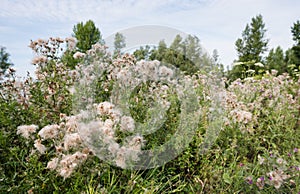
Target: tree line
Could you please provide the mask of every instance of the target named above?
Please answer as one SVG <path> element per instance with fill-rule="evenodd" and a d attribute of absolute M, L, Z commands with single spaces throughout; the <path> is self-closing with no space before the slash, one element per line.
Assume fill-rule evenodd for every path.
<path fill-rule="evenodd" d="M 242 33 L 242 37 L 237 39 L 235 43 L 235 47 L 239 58 L 235 62 L 236 66 L 233 66 L 232 70 L 228 72 L 228 77 L 233 80 L 240 78 L 244 78 L 250 76 L 263 74 L 265 71 L 274 69 L 280 74 L 286 72 L 293 76 L 299 76 L 300 56 L 300 20 L 296 21 L 291 28 L 292 38 L 293 36 L 294 45 L 290 48 L 285 51 L 279 46 L 275 48 L 271 48 L 268 55 L 264 56 L 265 52 L 268 51 L 268 47 L 269 39 L 267 39 L 265 34 L 267 30 L 263 21 L 262 15 L 258 15 L 251 19 L 251 23 L 246 25 L 246 26 Z"/>
<path fill-rule="evenodd" d="M 241 37 L 236 40 L 235 45 L 238 59 L 234 60 L 234 66 L 226 71 L 224 69 L 224 65 L 219 62 L 219 56 L 217 50 L 214 50 L 211 57 L 202 47 L 200 43 L 200 39 L 196 36 L 190 35 L 184 38 L 177 34 L 172 43 L 168 46 L 164 39 L 159 42 L 157 47 L 144 46 L 134 51 L 133 55 L 139 60 L 158 60 L 164 63 L 172 64 L 187 74 L 193 74 L 199 71 L 203 71 L 207 72 L 216 69 L 220 70 L 228 79 L 233 81 L 238 78 L 245 78 L 251 76 L 261 76 L 268 70 L 274 69 L 280 74 L 286 72 L 293 76 L 299 76 L 300 60 L 300 20 L 296 21 L 291 28 L 294 45 L 285 51 L 280 46 L 270 49 L 268 55 L 264 55 L 268 50 L 269 39 L 266 38 L 266 27 L 262 15 L 257 15 L 251 19 L 251 23 L 246 25 Z M 79 63 L 81 59 L 77 59 L 72 56 L 77 52 L 85 52 L 90 49 L 94 43 L 106 44 L 100 31 L 91 19 L 85 23 L 81 22 L 73 26 L 73 32 L 72 36 L 77 40 L 76 48 L 72 50 L 66 50 L 62 57 L 62 62 L 72 69 Z M 4 77 L 7 71 L 13 64 L 9 58 L 9 53 L 5 50 L 6 48 L 1 46 L 0 53 L 0 77 Z M 122 49 L 126 47 L 126 37 L 120 33 L 116 33 L 114 39 L 114 48 L 113 57 L 115 58 L 123 54 Z"/>

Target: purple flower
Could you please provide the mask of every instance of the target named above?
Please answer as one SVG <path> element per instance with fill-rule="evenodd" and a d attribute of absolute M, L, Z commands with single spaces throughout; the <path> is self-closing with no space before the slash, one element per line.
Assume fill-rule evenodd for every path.
<path fill-rule="evenodd" d="M 256 184 L 259 189 L 263 189 L 265 184 L 263 175 L 262 177 L 258 178 Z"/>
<path fill-rule="evenodd" d="M 298 148 L 294 148 L 294 153 L 297 153 L 299 151 Z"/>
<path fill-rule="evenodd" d="M 249 184 L 253 184 L 253 182 L 252 177 L 248 176 L 247 178 L 246 176 L 246 182 Z"/>

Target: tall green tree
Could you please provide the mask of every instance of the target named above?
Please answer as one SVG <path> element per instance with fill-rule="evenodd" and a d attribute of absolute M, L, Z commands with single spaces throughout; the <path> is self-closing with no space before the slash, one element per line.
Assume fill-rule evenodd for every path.
<path fill-rule="evenodd" d="M 196 36 L 192 35 L 188 35 L 184 40 L 183 45 L 183 50 L 184 55 L 187 59 L 193 63 L 191 67 L 193 72 L 194 71 L 195 72 L 199 70 L 202 71 L 207 72 L 211 71 L 214 66 L 213 59 L 213 58 L 209 56 L 207 52 L 205 52 L 205 51 L 200 43 L 200 39 Z"/>
<path fill-rule="evenodd" d="M 151 52 L 151 47 L 148 45 L 144 46 L 146 47 L 141 46 L 139 49 L 135 50 L 133 54 L 137 60 L 148 60 L 150 56 L 152 51 Z"/>
<path fill-rule="evenodd" d="M 300 70 L 299 68 L 300 64 L 300 22 L 299 20 L 291 27 L 291 31 L 293 38 L 293 39 L 295 42 L 295 43 L 292 48 L 293 53 L 294 57 L 294 61 L 293 61 L 296 66 L 297 69 Z"/>
<path fill-rule="evenodd" d="M 196 36 L 188 35 L 184 41 L 183 43 L 184 53 L 185 56 L 196 63 L 197 63 L 201 62 L 199 61 L 202 53 L 202 48 L 200 44 L 200 39 Z"/>
<path fill-rule="evenodd" d="M 277 70 L 278 72 L 278 74 L 283 74 L 281 73 L 287 72 L 287 63 L 285 62 L 285 58 L 283 49 L 279 46 L 276 49 L 272 48 L 269 53 L 267 57 L 266 58 L 266 69 L 270 70 L 273 69 Z"/>
<path fill-rule="evenodd" d="M 177 34 L 170 46 L 170 50 L 171 49 L 175 51 L 177 51 L 183 53 L 184 45 L 183 41 L 184 41 L 182 37 L 178 34 Z"/>
<path fill-rule="evenodd" d="M 295 22 L 291 28 L 291 31 L 293 36 L 293 40 L 294 40 L 296 45 L 300 45 L 300 21 L 298 20 L 299 21 Z"/>
<path fill-rule="evenodd" d="M 78 51 L 83 52 L 83 53 L 90 49 L 91 49 L 92 45 L 99 43 L 104 44 L 104 41 L 99 30 L 95 25 L 93 21 L 90 20 L 85 23 L 81 22 L 76 24 L 73 28 L 73 32 L 72 36 L 76 38 L 77 39 L 76 48 L 74 49 L 69 50 L 69 49 L 65 51 L 61 59 L 62 62 L 68 67 L 72 69 L 76 68 L 74 67 L 83 59 L 76 59 L 72 56 Z"/>
<path fill-rule="evenodd" d="M 205 53 L 204 53 L 198 37 L 190 35 L 184 39 L 180 35 L 176 35 L 176 36 L 170 46 L 168 47 L 164 40 L 161 40 L 156 48 L 150 50 L 150 47 L 142 47 L 134 52 L 134 54 L 137 60 L 143 59 L 158 60 L 164 63 L 170 64 L 178 68 L 183 71 L 187 74 L 193 74 L 200 70 L 206 71 L 211 69 L 213 65 L 213 60 Z"/>
<path fill-rule="evenodd" d="M 121 54 L 121 49 L 125 48 L 126 47 L 125 36 L 122 34 L 118 32 L 115 34 L 114 41 L 114 57 L 115 57 Z"/>
<path fill-rule="evenodd" d="M 90 49 L 91 49 L 92 45 L 98 43 L 104 44 L 104 40 L 103 40 L 100 32 L 98 28 L 97 28 L 92 20 L 90 20 L 85 23 L 81 22 L 77 24 L 73 27 L 73 38 L 74 36 L 77 40 L 77 44 L 76 45 L 79 51 L 84 52 Z"/>
<path fill-rule="evenodd" d="M 258 62 L 262 62 L 262 57 L 263 53 L 267 51 L 268 39 L 265 38 L 266 29 L 265 28 L 265 24 L 264 24 L 262 15 L 258 15 L 252 19 L 250 25 L 248 23 L 242 33 L 242 38 L 237 39 L 235 43 L 236 48 L 238 55 L 238 61 L 241 62 L 248 62 L 253 61 L 254 63 Z"/>
<path fill-rule="evenodd" d="M 290 48 L 286 51 L 285 56 L 285 62 L 287 66 L 287 71 L 290 75 L 295 76 L 299 76 L 300 68 L 300 22 L 299 20 L 295 22 L 291 28 L 292 37 L 294 41 L 292 48 Z"/>
<path fill-rule="evenodd" d="M 10 58 L 9 60 L 10 55 L 7 51 L 6 53 L 6 48 L 1 46 L 0 47 L 0 78 L 4 76 L 5 76 L 6 70 L 12 66 L 14 65 L 10 60 Z"/>
<path fill-rule="evenodd" d="M 168 49 L 167 45 L 164 40 L 160 40 L 162 41 L 159 41 L 157 49 L 153 49 L 150 56 L 150 60 L 156 60 L 154 59 L 161 61 L 163 61 L 164 58 L 167 50 Z"/>
<path fill-rule="evenodd" d="M 247 72 L 255 70 L 254 74 L 259 73 L 260 68 L 254 65 L 256 63 L 263 63 L 263 54 L 268 50 L 267 47 L 269 40 L 265 38 L 266 29 L 264 24 L 262 15 L 258 15 L 252 18 L 250 24 L 246 24 L 244 31 L 242 33 L 242 37 L 237 39 L 235 43 L 236 51 L 237 51 L 238 59 L 234 62 L 240 62 L 240 64 L 233 67 L 228 74 L 228 78 L 233 81 L 238 78 L 245 78 L 247 74 L 248 76 Z"/>
<path fill-rule="evenodd" d="M 200 69 L 204 70 L 206 66 L 212 66 L 212 61 L 203 51 L 199 38 L 195 36 L 189 35 L 184 39 L 180 35 L 176 35 L 176 36 L 168 49 L 167 45 L 162 41 L 160 42 L 157 50 L 152 53 L 153 58 L 173 65 L 181 70 L 186 72 L 186 74 L 193 74 L 200 70 Z"/>
<path fill-rule="evenodd" d="M 224 75 L 224 66 L 221 62 L 220 64 L 219 55 L 217 49 L 214 49 L 212 55 L 212 60 L 211 58 L 213 66 L 219 70 L 221 70 L 219 71 L 223 74 L 221 75 Z"/>

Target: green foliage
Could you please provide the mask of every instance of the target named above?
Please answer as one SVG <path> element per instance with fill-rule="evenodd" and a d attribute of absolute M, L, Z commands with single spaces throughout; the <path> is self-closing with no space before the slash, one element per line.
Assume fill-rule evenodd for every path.
<path fill-rule="evenodd" d="M 73 27 L 73 35 L 77 40 L 78 41 L 76 45 L 79 51 L 84 52 L 90 49 L 95 43 L 99 43 L 104 44 L 104 40 L 103 40 L 100 32 L 98 28 L 97 28 L 92 20 L 89 20 L 84 24 L 81 22 L 77 24 Z"/>
<path fill-rule="evenodd" d="M 137 60 L 148 60 L 151 54 L 151 49 L 149 45 L 147 45 L 144 47 L 141 46 L 139 49 L 135 50 L 133 54 Z"/>
<path fill-rule="evenodd" d="M 121 54 L 121 49 L 126 47 L 125 36 L 122 34 L 118 32 L 118 33 L 115 34 L 114 41 L 114 57 L 120 56 L 122 53 Z"/>
<path fill-rule="evenodd" d="M 295 22 L 291 28 L 291 32 L 293 37 L 294 42 L 295 40 L 295 45 L 300 45 L 300 21 L 298 20 L 299 21 Z"/>
<path fill-rule="evenodd" d="M 292 35 L 295 42 L 295 43 L 291 50 L 292 50 L 293 56 L 292 64 L 296 65 L 295 66 L 293 70 L 293 71 L 297 71 L 294 73 L 299 75 L 300 67 L 300 21 L 298 21 L 292 26 L 291 31 Z"/>
<path fill-rule="evenodd" d="M 235 44 L 238 55 L 238 61 L 241 62 L 246 62 L 251 61 L 258 62 L 262 62 L 262 55 L 267 49 L 268 40 L 266 39 L 265 38 L 265 33 L 266 31 L 265 26 L 262 15 L 259 15 L 253 18 L 252 19 L 250 25 L 248 23 L 242 33 L 242 38 L 237 39 L 236 43 Z"/>
<path fill-rule="evenodd" d="M 224 65 L 219 62 L 219 55 L 217 50 L 215 49 L 214 48 L 212 56 L 212 60 L 214 65 L 215 66 L 222 72 L 224 73 Z"/>
<path fill-rule="evenodd" d="M 214 64 L 213 60 L 203 49 L 200 43 L 199 37 L 188 35 L 184 40 L 180 35 L 176 35 L 169 48 L 163 40 L 158 43 L 158 47 L 151 50 L 149 46 L 142 47 L 134 52 L 134 56 L 139 60 L 143 59 L 148 60 L 148 59 L 153 60 L 158 60 L 164 63 L 173 65 L 178 68 L 182 71 L 189 75 L 195 74 L 197 71 L 208 72 L 214 68 L 219 64 Z"/>
<path fill-rule="evenodd" d="M 66 51 L 65 51 L 61 59 L 62 63 L 64 63 L 67 67 L 71 69 L 75 69 L 76 65 L 77 65 L 83 60 L 80 58 L 77 59 L 73 57 L 76 52 L 75 50 L 68 50 Z"/>
<path fill-rule="evenodd" d="M 0 78 L 4 76 L 6 72 L 9 67 L 13 66 L 13 64 L 10 60 L 10 58 L 9 60 L 10 54 L 6 52 L 6 48 L 1 46 L 0 47 Z"/>
<path fill-rule="evenodd" d="M 263 63 L 263 54 L 267 51 L 268 39 L 265 39 L 265 34 L 266 30 L 262 15 L 258 15 L 252 19 L 250 25 L 248 23 L 242 33 L 242 38 L 238 38 L 235 43 L 236 49 L 238 55 L 238 59 L 236 62 L 247 64 L 246 66 L 241 65 L 233 66 L 229 73 L 228 72 L 228 77 L 230 80 L 234 80 L 238 78 L 245 78 L 246 71 L 250 71 L 255 70 L 254 75 L 258 74 L 263 72 L 259 72 L 260 69 L 255 66 L 256 63 Z"/>
<path fill-rule="evenodd" d="M 266 69 L 270 70 L 273 69 L 277 70 L 279 75 L 280 74 L 281 74 L 288 71 L 287 64 L 285 61 L 285 58 L 284 53 L 281 47 L 279 45 L 274 51 L 274 48 L 271 49 L 268 56 L 266 58 Z"/>

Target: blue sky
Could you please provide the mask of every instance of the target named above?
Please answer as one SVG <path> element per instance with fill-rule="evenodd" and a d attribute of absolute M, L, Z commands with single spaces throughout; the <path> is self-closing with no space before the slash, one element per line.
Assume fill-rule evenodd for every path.
<path fill-rule="evenodd" d="M 213 49 L 218 49 L 220 57 L 220 61 L 226 65 L 230 65 L 236 57 L 236 52 L 234 46 L 236 39 L 240 37 L 245 25 L 251 21 L 251 18 L 259 14 L 263 15 L 267 30 L 266 37 L 270 39 L 269 48 L 277 47 L 279 45 L 284 49 L 290 48 L 293 43 L 290 28 L 296 20 L 300 20 L 300 1 L 296 0 L 79 0 L 42 0 L 38 1 L 34 0 L 1 0 L 0 13 L 0 45 L 5 46 L 11 55 L 11 59 L 15 66 L 18 75 L 25 76 L 27 71 L 33 72 L 34 66 L 29 63 L 34 55 L 28 46 L 31 39 L 34 40 L 39 38 L 60 37 L 64 38 L 71 36 L 73 27 L 77 23 L 82 21 L 93 20 L 105 38 L 118 31 L 135 26 L 146 25 L 158 25 L 167 26 L 199 37 L 204 48 L 211 54 Z"/>

